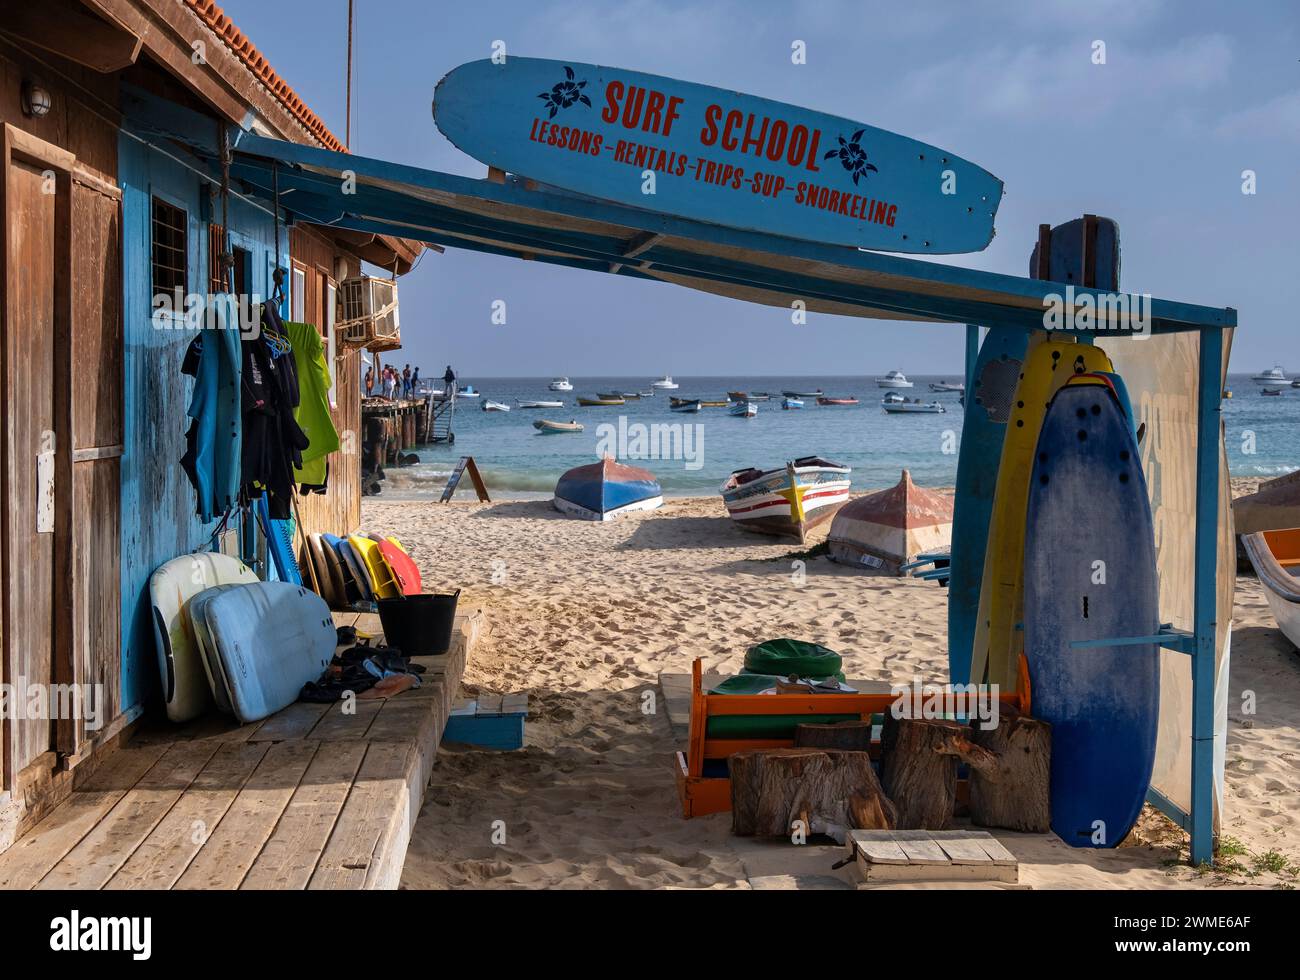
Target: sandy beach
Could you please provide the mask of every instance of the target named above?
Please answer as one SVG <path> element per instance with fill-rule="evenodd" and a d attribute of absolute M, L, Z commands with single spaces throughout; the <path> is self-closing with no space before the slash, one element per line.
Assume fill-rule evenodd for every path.
<path fill-rule="evenodd" d="M 944 678 L 947 592 L 931 582 L 864 575 L 819 558 L 809 558 L 801 585 L 791 560 L 799 545 L 744 533 L 730 523 L 719 498 L 672 499 L 661 509 L 601 525 L 562 518 L 545 500 L 469 505 L 366 501 L 363 524 L 398 536 L 420 563 L 427 588 L 461 587 L 463 605 L 485 609 L 490 628 L 469 664 L 461 694 L 528 692 L 531 707 L 524 750 L 506 753 L 444 745 L 406 858 L 403 887 L 748 888 L 761 876 L 798 870 L 829 874 L 830 852 L 731 838 L 729 814 L 683 820 L 673 780 L 673 738 L 655 679 L 661 671 L 687 672 L 694 656 L 724 674 L 738 671 L 747 646 L 779 635 L 818 640 L 843 654 L 848 677 L 880 679 Z M 1108 851 L 1071 850 L 1054 837 L 995 832 L 1021 861 L 1021 882 L 1037 888 L 1292 887 L 1300 870 L 1300 657 L 1275 627 L 1257 581 L 1241 576 L 1237 583 L 1226 776 L 1225 850 L 1215 871 L 1187 867 L 1184 835 L 1150 806 L 1124 846 Z M 1247 690 L 1258 695 L 1258 713 L 1243 717 L 1240 706 Z"/>

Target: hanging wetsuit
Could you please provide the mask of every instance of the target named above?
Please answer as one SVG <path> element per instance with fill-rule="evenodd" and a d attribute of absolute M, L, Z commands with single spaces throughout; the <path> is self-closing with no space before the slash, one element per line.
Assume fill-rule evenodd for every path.
<path fill-rule="evenodd" d="M 278 315 L 270 304 L 263 306 L 262 336 L 242 343 L 243 361 L 242 384 L 243 408 L 243 492 L 251 499 L 264 488 L 269 494 L 270 518 L 287 519 L 291 514 L 294 469 L 302 464 L 302 453 L 310 442 L 293 417 L 298 398 L 298 383 L 292 355 Z"/>
<path fill-rule="evenodd" d="M 187 415 L 193 420 L 186 434 L 186 451 L 180 462 L 196 491 L 196 511 L 201 521 L 207 524 L 236 502 L 241 484 L 241 359 L 238 308 L 232 295 L 222 294 L 214 297 L 215 329 L 204 330 L 190 343 L 180 370 L 196 379 Z"/>

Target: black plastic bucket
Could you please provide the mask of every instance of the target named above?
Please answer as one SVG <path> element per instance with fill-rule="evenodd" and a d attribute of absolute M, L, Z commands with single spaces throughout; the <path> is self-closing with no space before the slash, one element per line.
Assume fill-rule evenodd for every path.
<path fill-rule="evenodd" d="M 457 603 L 460 590 L 450 593 L 410 595 L 402 598 L 378 599 L 378 611 L 387 645 L 398 648 L 404 656 L 426 656 L 446 654 L 450 648 Z"/>

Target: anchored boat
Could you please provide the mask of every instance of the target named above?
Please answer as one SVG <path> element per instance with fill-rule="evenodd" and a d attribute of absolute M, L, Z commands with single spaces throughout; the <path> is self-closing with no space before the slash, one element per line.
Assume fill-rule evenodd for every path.
<path fill-rule="evenodd" d="M 802 409 L 805 406 L 803 400 L 797 398 L 785 397 L 782 401 L 782 410 Z"/>
<path fill-rule="evenodd" d="M 671 375 L 664 375 L 666 376 L 652 382 L 652 387 L 656 389 L 675 390 L 679 388 L 679 385 L 673 381 Z"/>
<path fill-rule="evenodd" d="M 851 405 L 855 405 L 859 404 L 859 399 L 851 397 L 823 397 L 817 398 L 817 404 L 824 406 Z"/>
<path fill-rule="evenodd" d="M 743 401 L 734 401 L 728 404 L 728 413 L 732 416 L 750 418 L 755 417 L 758 413 L 758 406 L 754 403 L 747 400 Z"/>
<path fill-rule="evenodd" d="M 931 391 L 937 393 L 953 392 L 958 393 L 964 393 L 965 389 L 964 383 L 952 383 L 940 381 L 942 382 L 931 382 L 928 386 Z"/>
<path fill-rule="evenodd" d="M 509 405 L 491 400 L 485 400 L 481 407 L 484 412 L 508 412 L 511 410 Z"/>
<path fill-rule="evenodd" d="M 562 513 L 585 520 L 606 521 L 633 511 L 655 509 L 663 504 L 661 487 L 653 475 L 644 469 L 620 463 L 606 456 L 601 461 L 570 469 L 557 481 L 553 504 Z"/>
<path fill-rule="evenodd" d="M 575 433 L 579 433 L 584 430 L 584 426 L 575 420 L 568 422 L 561 422 L 542 419 L 533 422 L 533 426 L 542 434 Z"/>
<path fill-rule="evenodd" d="M 553 408 L 563 407 L 564 402 L 560 400 L 521 400 L 517 399 L 517 407 L 524 409 Z"/>
<path fill-rule="evenodd" d="M 603 406 L 620 406 L 625 404 L 625 400 L 620 396 L 616 397 L 578 398 L 576 403 L 580 406 L 588 407 Z"/>
<path fill-rule="evenodd" d="M 875 378 L 878 387 L 884 388 L 909 389 L 913 387 L 913 383 L 901 372 L 896 370 L 890 370 L 885 376 Z"/>
<path fill-rule="evenodd" d="M 894 392 L 890 392 L 882 400 L 881 405 L 886 413 L 895 414 L 922 413 L 946 413 L 946 408 L 938 401 L 923 402 L 918 399 L 908 399 Z"/>
<path fill-rule="evenodd" d="M 1287 384 L 1288 380 L 1282 365 L 1276 363 L 1273 367 L 1251 377 L 1253 382 L 1265 384 Z"/>
<path fill-rule="evenodd" d="M 753 468 L 734 471 L 719 489 L 730 516 L 741 528 L 761 533 L 796 537 L 803 543 L 808 531 L 829 519 L 848 498 L 851 468 L 811 455 L 789 462 L 784 467 L 764 471 Z"/>
<path fill-rule="evenodd" d="M 556 391 L 573 391 L 573 386 L 567 377 L 559 377 L 553 379 L 548 386 L 549 390 Z"/>
<path fill-rule="evenodd" d="M 824 395 L 824 392 L 821 388 L 814 391 L 801 391 L 787 390 L 782 392 L 782 395 L 787 398 L 801 399 L 810 398 L 815 399 Z"/>
<path fill-rule="evenodd" d="M 701 401 L 698 399 L 687 400 L 679 399 L 673 399 L 670 408 L 672 412 L 695 413 L 701 411 Z"/>

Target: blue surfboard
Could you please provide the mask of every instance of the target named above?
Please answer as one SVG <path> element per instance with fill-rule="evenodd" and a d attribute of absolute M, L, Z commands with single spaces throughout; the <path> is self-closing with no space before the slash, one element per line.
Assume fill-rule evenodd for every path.
<path fill-rule="evenodd" d="M 1110 386 L 1099 380 L 1097 384 L 1072 383 L 1060 389 L 1049 407 L 1038 443 L 1028 502 L 1024 602 L 1025 651 L 1029 666 L 1033 714 L 1053 725 L 1051 757 L 1051 821 L 1053 830 L 1069 845 L 1083 847 L 1114 847 L 1127 835 L 1143 806 L 1152 773 L 1159 716 L 1159 651 L 1156 644 L 1075 647 L 1072 642 L 1155 635 L 1160 623 L 1153 524 L 1144 477 L 1130 423 Z"/>
<path fill-rule="evenodd" d="M 487 165 L 573 192 L 680 217 L 814 241 L 898 252 L 933 254 L 978 251 L 988 246 L 1003 191 L 1000 179 L 946 150 L 860 122 L 742 93 L 619 68 L 511 55 L 500 63 L 485 59 L 456 67 L 437 84 L 433 110 L 436 127 L 458 148 Z"/>
<path fill-rule="evenodd" d="M 981 346 L 975 364 L 972 385 L 966 396 L 957 473 L 949 585 L 949 645 L 950 679 L 953 684 L 965 684 L 969 680 L 972 646 L 978 612 L 988 532 L 1006 426 L 1027 343 L 1026 333 L 1018 329 L 990 328 Z"/>

